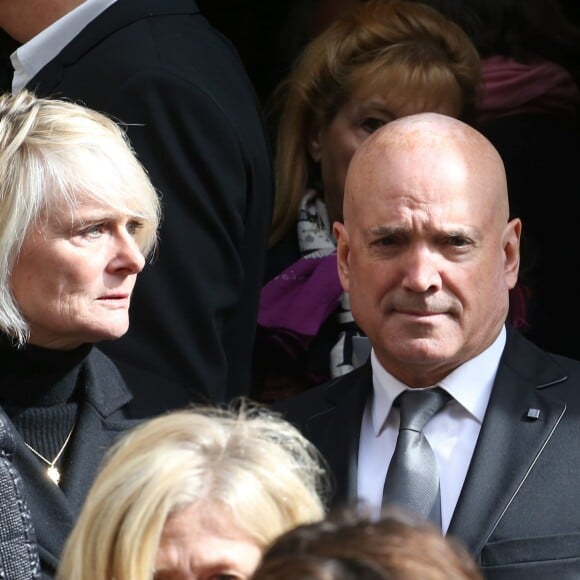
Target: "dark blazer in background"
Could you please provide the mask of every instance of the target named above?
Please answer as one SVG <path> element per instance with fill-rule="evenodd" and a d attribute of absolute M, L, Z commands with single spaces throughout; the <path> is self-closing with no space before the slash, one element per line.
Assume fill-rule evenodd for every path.
<path fill-rule="evenodd" d="M 447 534 L 461 537 L 481 565 L 486 578 L 493 580 L 572 580 L 580 577 L 580 362 L 563 357 L 547 354 L 516 332 L 508 330 L 508 337 L 472 460 Z M 364 406 L 372 388 L 371 366 L 368 361 L 364 366 L 340 378 L 274 405 L 291 421 L 301 428 L 305 435 L 319 447 L 330 464 L 336 478 L 337 487 L 336 504 L 356 499 L 356 478 L 359 438 Z M 540 411 L 537 421 L 527 417 L 529 408 Z"/>
<path fill-rule="evenodd" d="M 271 214 L 273 188 L 270 149 L 256 95 L 233 45 L 207 23 L 193 0 L 118 0 L 85 28 L 65 49 L 26 85 L 40 96 L 65 97 L 106 113 L 129 125 L 127 134 L 162 198 L 164 213 L 158 259 L 140 274 L 132 300 L 130 330 L 124 338 L 102 344 L 103 350 L 122 365 L 140 367 L 166 378 L 184 382 L 189 388 L 206 394 L 216 402 L 249 392 L 251 357 Z"/>

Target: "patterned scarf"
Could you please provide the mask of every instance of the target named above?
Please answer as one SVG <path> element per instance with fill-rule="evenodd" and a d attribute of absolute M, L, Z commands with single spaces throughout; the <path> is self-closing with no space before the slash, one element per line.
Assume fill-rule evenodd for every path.
<path fill-rule="evenodd" d="M 298 217 L 297 230 L 301 258 L 265 285 L 262 291 L 258 324 L 270 331 L 272 339 L 294 357 L 298 350 L 306 350 L 329 316 L 335 316 L 340 328 L 338 339 L 330 353 L 330 372 L 332 379 L 354 370 L 352 337 L 363 335 L 351 315 L 348 296 L 342 289 L 338 275 L 336 261 L 336 243 L 333 237 L 326 207 L 318 192 L 314 190 L 308 190 L 301 201 Z"/>
<path fill-rule="evenodd" d="M 307 350 L 310 344 L 329 317 L 334 316 L 340 328 L 338 338 L 330 352 L 330 374 L 332 378 L 342 376 L 364 363 L 370 352 L 368 340 L 352 317 L 348 293 L 343 291 L 339 280 L 336 261 L 336 242 L 333 237 L 326 207 L 318 192 L 308 189 L 300 205 L 297 228 L 299 246 L 302 257 L 265 285 L 262 290 L 258 323 L 261 327 L 268 330 L 270 339 L 275 342 L 293 358 L 297 358 L 299 352 Z M 510 293 L 510 310 L 507 321 L 516 328 L 526 328 L 526 305 L 529 290 L 519 284 Z"/>

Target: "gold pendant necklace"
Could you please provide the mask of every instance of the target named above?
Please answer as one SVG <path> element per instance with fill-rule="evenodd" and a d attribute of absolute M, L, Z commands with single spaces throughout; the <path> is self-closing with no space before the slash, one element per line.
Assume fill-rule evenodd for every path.
<path fill-rule="evenodd" d="M 73 425 L 62 446 L 55 457 L 51 462 L 25 441 L 25 445 L 39 458 L 49 466 L 46 470 L 47 475 L 58 487 L 61 477 L 60 471 L 55 465 L 60 458 L 66 447 L 71 437 L 75 427 L 76 421 Z"/>

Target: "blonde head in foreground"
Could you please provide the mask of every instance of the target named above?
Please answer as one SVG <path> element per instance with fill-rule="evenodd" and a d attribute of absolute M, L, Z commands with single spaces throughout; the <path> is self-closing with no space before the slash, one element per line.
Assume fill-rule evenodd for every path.
<path fill-rule="evenodd" d="M 323 517 L 329 492 L 329 483 L 323 461 L 314 447 L 289 423 L 260 407 L 245 403 L 234 409 L 206 407 L 174 412 L 145 422 L 124 436 L 110 452 L 88 496 L 81 514 L 65 548 L 58 574 L 58 580 L 150 580 L 154 578 L 172 578 L 171 566 L 159 568 L 158 551 L 166 524 L 185 510 L 193 509 L 194 518 L 226 517 L 228 533 L 234 532 L 256 546 L 259 554 L 275 537 L 301 523 L 317 521 Z M 244 574 L 228 573 L 234 577 L 245 578 Z"/>

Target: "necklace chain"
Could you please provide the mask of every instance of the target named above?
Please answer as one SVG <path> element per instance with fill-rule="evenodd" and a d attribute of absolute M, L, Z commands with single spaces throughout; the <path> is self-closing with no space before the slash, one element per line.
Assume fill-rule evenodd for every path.
<path fill-rule="evenodd" d="M 25 443 L 26 447 L 31 451 L 39 458 L 49 466 L 46 471 L 49 478 L 57 485 L 60 483 L 61 475 L 58 469 L 55 465 L 63 453 L 71 437 L 76 425 L 76 419 L 64 442 L 57 454 L 51 462 L 39 452 L 26 442 Z"/>

